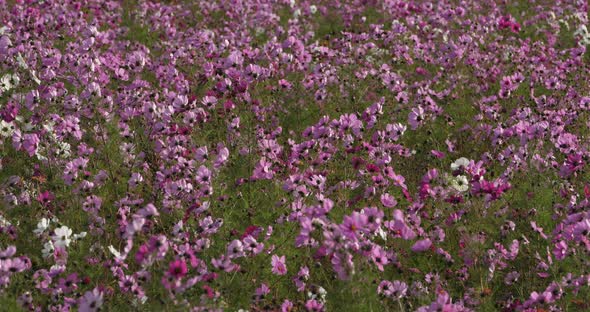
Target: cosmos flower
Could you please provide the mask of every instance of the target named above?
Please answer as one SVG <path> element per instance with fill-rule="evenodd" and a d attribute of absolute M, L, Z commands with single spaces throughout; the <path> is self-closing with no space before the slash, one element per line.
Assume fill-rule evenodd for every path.
<path fill-rule="evenodd" d="M 85 292 L 84 296 L 79 299 L 78 306 L 79 311 L 84 312 L 93 312 L 98 311 L 101 309 L 103 302 L 103 292 L 98 289 L 99 288 L 95 288 L 91 291 Z"/>
<path fill-rule="evenodd" d="M 358 235 L 363 231 L 368 222 L 368 217 L 364 214 L 357 212 L 353 212 L 353 214 L 349 216 L 345 216 L 343 223 L 341 226 L 344 235 L 353 240 L 358 239 Z"/>
<path fill-rule="evenodd" d="M 50 220 L 46 218 L 42 218 L 37 224 L 37 228 L 33 231 L 36 235 L 40 235 L 46 231 L 49 227 L 50 223 Z"/>
<path fill-rule="evenodd" d="M 408 116 L 408 123 L 409 123 L 412 130 L 416 130 L 420 124 L 421 125 L 425 120 L 425 113 L 424 109 L 420 106 L 416 107 L 418 108 L 413 108 L 409 115 Z"/>
<path fill-rule="evenodd" d="M 454 161 L 451 165 L 451 170 L 454 171 L 460 170 L 461 168 L 465 168 L 469 165 L 470 161 L 470 160 L 464 157 L 461 157 Z"/>
<path fill-rule="evenodd" d="M 286 259 L 284 255 L 282 256 L 273 255 L 272 258 L 271 262 L 272 268 L 272 273 L 278 275 L 285 275 L 287 272 L 287 268 L 285 263 Z"/>
<path fill-rule="evenodd" d="M 397 202 L 393 196 L 387 193 L 383 193 L 385 194 L 382 194 L 380 199 L 382 204 L 386 207 L 391 208 L 395 207 L 397 204 Z"/>
<path fill-rule="evenodd" d="M 53 245 L 56 247 L 61 248 L 65 248 L 69 246 L 72 240 L 71 241 L 72 230 L 66 226 L 62 226 L 60 227 L 55 229 L 53 235 L 52 234 Z"/>
<path fill-rule="evenodd" d="M 432 245 L 432 243 L 430 239 L 424 239 L 417 241 L 411 248 L 412 251 L 417 252 L 422 252 L 428 250 Z"/>
<path fill-rule="evenodd" d="M 451 187 L 452 187 L 459 192 L 466 192 L 469 188 L 469 182 L 466 176 L 462 175 L 459 175 L 454 177 L 450 178 L 450 183 Z"/>
<path fill-rule="evenodd" d="M 12 122 L 8 122 L 2 119 L 1 121 L 0 119 L 0 136 L 5 138 L 10 137 L 11 137 L 15 130 L 15 126 Z"/>
<path fill-rule="evenodd" d="M 188 271 L 187 266 L 185 261 L 180 259 L 179 259 L 172 261 L 169 265 L 168 274 L 174 278 L 177 279 L 184 277 L 187 273 Z"/>

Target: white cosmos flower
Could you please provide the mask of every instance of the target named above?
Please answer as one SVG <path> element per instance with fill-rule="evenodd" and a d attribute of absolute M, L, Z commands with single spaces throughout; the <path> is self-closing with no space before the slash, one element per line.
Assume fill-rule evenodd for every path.
<path fill-rule="evenodd" d="M 322 302 L 325 302 L 326 298 L 327 292 L 322 286 L 317 287 L 315 294 L 310 291 L 307 292 L 307 295 L 309 299 L 317 299 Z"/>
<path fill-rule="evenodd" d="M 53 254 L 54 248 L 52 241 L 47 241 L 44 245 L 42 251 L 42 255 L 45 259 L 46 258 Z"/>
<path fill-rule="evenodd" d="M 377 229 L 376 234 L 377 235 L 383 239 L 383 240 L 387 240 L 387 232 L 385 232 L 381 226 Z"/>
<path fill-rule="evenodd" d="M 11 122 L 7 122 L 3 120 L 0 120 L 0 136 L 4 137 L 8 137 L 12 136 L 13 132 L 14 132 L 15 128 L 14 124 Z"/>
<path fill-rule="evenodd" d="M 121 253 L 111 245 L 109 245 L 108 248 L 111 253 L 116 257 L 114 258 L 122 258 L 121 255 Z"/>
<path fill-rule="evenodd" d="M 13 87 L 11 81 L 11 75 L 9 74 L 5 74 L 0 80 L 0 92 L 4 92 L 9 90 Z"/>
<path fill-rule="evenodd" d="M 87 232 L 81 232 L 77 234 L 74 234 L 72 237 L 73 241 L 78 240 L 87 236 Z"/>
<path fill-rule="evenodd" d="M 43 129 L 47 131 L 52 137 L 53 138 L 55 138 L 54 130 L 55 122 L 51 121 L 52 122 L 48 122 L 43 125 Z"/>
<path fill-rule="evenodd" d="M 320 286 L 318 290 L 318 292 L 322 302 L 325 302 L 326 298 L 327 292 L 324 288 Z"/>
<path fill-rule="evenodd" d="M 47 160 L 47 157 L 46 157 L 40 153 L 45 151 L 45 147 L 41 146 L 39 146 L 39 147 L 35 153 L 36 157 L 40 160 L 44 161 Z"/>
<path fill-rule="evenodd" d="M 15 120 L 22 124 L 21 128 L 27 132 L 28 132 L 34 129 L 36 127 L 34 126 L 31 120 L 23 118 L 23 116 L 21 115 L 19 115 L 15 117 Z"/>
<path fill-rule="evenodd" d="M 586 25 L 581 25 L 574 33 L 574 37 L 580 37 L 579 40 L 579 44 L 583 45 L 587 45 L 590 44 L 590 33 L 587 28 Z"/>
<path fill-rule="evenodd" d="M 574 32 L 574 36 L 579 36 L 577 35 L 586 36 L 584 35 L 588 34 L 588 30 L 586 26 L 587 25 L 582 25 Z"/>
<path fill-rule="evenodd" d="M 559 19 L 558 22 L 564 24 L 569 32 L 570 28 L 569 24 L 566 20 L 562 19 Z"/>
<path fill-rule="evenodd" d="M 314 5 L 312 5 L 309 7 L 311 14 L 315 14 L 317 11 L 317 7 Z"/>
<path fill-rule="evenodd" d="M 140 298 L 134 298 L 131 302 L 133 306 L 137 307 L 137 306 L 145 304 L 146 301 L 147 303 L 148 297 L 144 295 Z"/>
<path fill-rule="evenodd" d="M 14 74 L 11 77 L 11 82 L 13 86 L 14 87 L 18 86 L 18 85 L 20 82 L 20 77 L 18 75 Z"/>
<path fill-rule="evenodd" d="M 10 222 L 1 215 L 0 216 L 0 226 L 3 227 L 8 227 L 12 225 Z"/>
<path fill-rule="evenodd" d="M 71 151 L 71 147 L 70 144 L 66 142 L 60 141 L 61 142 L 57 142 L 57 153 L 59 157 L 64 158 L 68 158 L 71 154 L 70 149 Z"/>
<path fill-rule="evenodd" d="M 44 232 L 48 229 L 50 224 L 50 220 L 46 218 L 43 218 L 38 222 L 37 227 L 33 232 L 38 235 L 42 234 Z"/>
<path fill-rule="evenodd" d="M 19 52 L 16 57 L 17 61 L 19 66 L 24 69 L 28 69 L 28 66 L 26 62 L 20 53 L 21 52 Z"/>
<path fill-rule="evenodd" d="M 62 248 L 68 247 L 70 245 L 71 241 L 72 230 L 66 226 L 61 227 L 54 230 L 54 234 L 52 237 L 54 245 L 54 246 Z"/>
<path fill-rule="evenodd" d="M 41 82 L 36 75 L 36 73 L 34 70 L 30 69 L 26 62 L 20 53 L 18 53 L 16 57 L 17 61 L 19 66 L 24 69 L 28 69 L 30 74 L 31 74 L 32 79 L 38 84 L 42 83 Z"/>
<path fill-rule="evenodd" d="M 451 164 L 451 170 L 454 171 L 455 171 L 462 167 L 467 167 L 469 164 L 470 160 L 464 157 L 461 157 Z"/>
<path fill-rule="evenodd" d="M 41 80 L 36 76 L 36 72 L 33 70 L 31 70 L 30 73 L 32 78 L 35 83 L 39 85 L 41 84 Z"/>
<path fill-rule="evenodd" d="M 469 183 L 467 177 L 462 175 L 459 175 L 459 176 L 452 178 L 451 183 L 450 183 L 453 188 L 460 192 L 464 192 L 468 190 L 469 188 Z"/>

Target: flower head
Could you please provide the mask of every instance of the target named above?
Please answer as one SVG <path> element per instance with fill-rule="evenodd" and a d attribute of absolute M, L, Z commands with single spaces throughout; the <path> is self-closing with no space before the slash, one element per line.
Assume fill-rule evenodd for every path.
<path fill-rule="evenodd" d="M 287 268 L 285 263 L 286 259 L 285 255 L 281 256 L 273 255 L 272 258 L 271 262 L 272 268 L 272 273 L 279 275 L 285 275 L 287 272 Z"/>
<path fill-rule="evenodd" d="M 54 235 L 52 236 L 53 244 L 56 247 L 61 248 L 65 248 L 69 246 L 71 242 L 71 240 L 72 230 L 66 226 L 61 227 L 54 230 Z"/>

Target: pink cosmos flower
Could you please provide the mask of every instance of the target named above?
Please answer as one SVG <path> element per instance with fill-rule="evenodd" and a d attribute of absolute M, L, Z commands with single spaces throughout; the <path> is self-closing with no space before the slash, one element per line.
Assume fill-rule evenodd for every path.
<path fill-rule="evenodd" d="M 565 258 L 568 253 L 568 246 L 566 242 L 562 240 L 554 244 L 553 254 L 557 260 L 561 260 L 565 259 Z"/>
<path fill-rule="evenodd" d="M 431 150 L 431 154 L 435 157 L 439 159 L 441 159 L 445 157 L 445 153 L 437 150 Z"/>
<path fill-rule="evenodd" d="M 377 267 L 380 271 L 384 271 L 384 266 L 388 264 L 389 264 L 389 259 L 385 251 L 380 247 L 374 246 L 371 252 L 371 258 Z"/>
<path fill-rule="evenodd" d="M 40 142 L 39 136 L 37 134 L 33 133 L 34 134 L 25 134 L 24 136 L 24 140 L 22 146 L 23 148 L 31 157 L 35 155 L 37 151 L 38 145 Z"/>
<path fill-rule="evenodd" d="M 425 119 L 425 115 L 424 109 L 420 106 L 417 107 L 412 109 L 408 116 L 408 123 L 409 123 L 412 130 L 416 130 L 420 124 L 421 125 L 424 121 Z"/>
<path fill-rule="evenodd" d="M 272 258 L 271 262 L 272 268 L 272 273 L 278 275 L 285 275 L 287 272 L 287 268 L 285 263 L 286 259 L 285 255 L 281 256 L 273 255 Z"/>
<path fill-rule="evenodd" d="M 368 217 L 364 214 L 358 212 L 354 212 L 349 216 L 345 216 L 343 223 L 340 227 L 344 235 L 353 240 L 357 239 L 358 234 L 365 230 L 365 226 L 367 225 L 368 221 Z"/>
<path fill-rule="evenodd" d="M 432 244 L 431 240 L 427 238 L 428 239 L 424 239 L 420 240 L 414 244 L 411 248 L 412 251 L 417 252 L 422 252 L 428 250 L 432 245 Z"/>
<path fill-rule="evenodd" d="M 306 301 L 305 306 L 306 310 L 312 312 L 320 311 L 324 311 L 325 309 L 324 305 L 320 302 L 314 299 L 309 299 L 311 300 Z"/>
<path fill-rule="evenodd" d="M 397 202 L 393 196 L 388 193 L 383 193 L 380 198 L 381 202 L 385 207 L 392 208 L 396 206 L 397 204 Z"/>
<path fill-rule="evenodd" d="M 288 312 L 293 311 L 294 307 L 293 303 L 290 300 L 286 299 L 285 299 L 283 303 L 281 305 L 281 312 Z"/>
<path fill-rule="evenodd" d="M 260 300 L 264 299 L 265 296 L 270 293 L 270 289 L 267 284 L 263 283 L 262 282 L 261 286 L 256 289 L 255 294 L 257 299 Z"/>
<path fill-rule="evenodd" d="M 46 190 L 38 195 L 37 198 L 38 201 L 45 206 L 52 202 L 55 198 L 55 196 L 50 192 Z"/>
<path fill-rule="evenodd" d="M 103 292 L 97 288 L 95 288 L 91 291 L 87 291 L 81 299 L 80 297 L 78 304 L 79 304 L 78 308 L 80 312 L 92 312 L 99 311 L 103 303 Z"/>

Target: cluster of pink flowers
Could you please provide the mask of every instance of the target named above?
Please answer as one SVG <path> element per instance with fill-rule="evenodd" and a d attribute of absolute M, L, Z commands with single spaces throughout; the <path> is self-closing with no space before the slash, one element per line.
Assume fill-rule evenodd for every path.
<path fill-rule="evenodd" d="M 590 95 L 587 41 L 588 2 L 580 0 L 523 4 L 497 1 L 241 1 L 112 1 L 0 0 L 0 291 L 26 311 L 160 310 L 169 306 L 188 311 L 246 310 L 257 311 L 313 311 L 370 309 L 430 311 L 559 311 L 588 309 L 590 234 L 590 184 L 588 180 Z"/>

